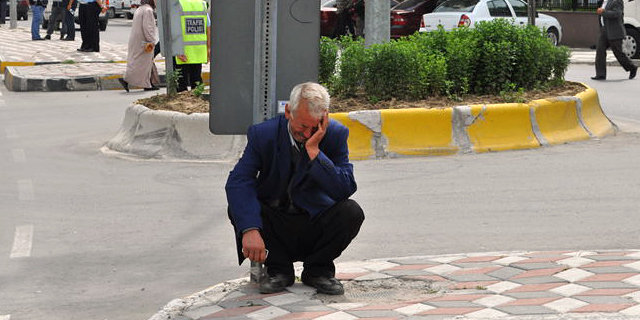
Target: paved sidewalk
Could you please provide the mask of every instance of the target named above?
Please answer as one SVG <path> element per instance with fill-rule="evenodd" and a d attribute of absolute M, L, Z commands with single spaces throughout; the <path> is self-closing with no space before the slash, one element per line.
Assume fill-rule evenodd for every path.
<path fill-rule="evenodd" d="M 0 28 L 0 72 L 5 73 L 5 85 L 9 90 L 18 91 L 65 91 L 121 89 L 117 81 L 124 74 L 127 51 L 126 45 L 116 44 L 101 41 L 101 53 L 84 53 L 75 51 L 80 46 L 80 41 L 62 41 L 55 39 L 48 41 L 32 41 L 29 29 L 25 28 L 10 29 L 6 28 Z M 595 50 L 585 49 L 572 49 L 571 63 L 580 64 L 593 64 L 595 59 Z M 156 62 L 160 74 L 164 77 L 164 57 L 158 56 Z M 608 51 L 607 60 L 608 65 L 619 65 L 612 53 Z M 209 65 L 203 65 L 203 78 L 208 84 L 209 74 Z"/>
<path fill-rule="evenodd" d="M 391 258 L 341 263 L 337 264 L 337 276 L 345 286 L 345 296 L 329 296 L 315 293 L 314 289 L 297 282 L 285 292 L 274 294 L 259 294 L 256 284 L 241 279 L 225 282 L 188 297 L 174 300 L 153 316 L 151 320 L 170 319 L 337 319 L 480 319 L 484 318 L 519 319 L 640 319 L 640 249 L 611 251 L 506 252 Z M 301 270 L 297 267 L 298 278 Z"/>

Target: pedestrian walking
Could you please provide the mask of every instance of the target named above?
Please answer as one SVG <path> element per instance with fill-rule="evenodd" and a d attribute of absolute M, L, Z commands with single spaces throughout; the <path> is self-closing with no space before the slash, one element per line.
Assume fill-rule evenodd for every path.
<path fill-rule="evenodd" d="M 79 8 L 79 19 L 82 42 L 81 47 L 76 51 L 85 52 L 99 52 L 100 50 L 99 44 L 100 40 L 99 35 L 99 24 L 98 15 L 102 12 L 106 12 L 107 8 L 101 0 L 79 0 L 80 3 Z"/>
<path fill-rule="evenodd" d="M 32 19 L 31 28 L 32 40 L 45 40 L 40 35 L 39 29 L 42 22 L 43 16 L 44 11 L 48 3 L 48 0 L 28 0 L 31 7 L 32 13 Z"/>
<path fill-rule="evenodd" d="M 44 40 L 50 40 L 55 28 L 59 23 L 63 23 L 65 9 L 61 0 L 54 0 L 52 3 L 51 12 L 49 18 L 47 33 Z M 61 26 L 60 31 L 61 34 L 60 39 L 64 39 L 64 31 Z"/>
<path fill-rule="evenodd" d="M 336 0 L 336 22 L 333 35 L 334 38 L 347 34 L 347 28 L 352 35 L 355 33 L 353 23 L 351 16 L 351 8 L 353 3 L 352 0 Z"/>
<path fill-rule="evenodd" d="M 636 75 L 638 67 L 634 65 L 630 58 L 622 51 L 622 41 L 626 35 L 625 28 L 623 24 L 624 10 L 623 0 L 598 0 L 598 8 L 596 12 L 598 15 L 598 19 L 600 26 L 600 32 L 596 48 L 596 54 L 595 63 L 596 75 L 590 79 L 597 80 L 606 80 L 606 52 L 607 48 L 611 48 L 617 60 L 624 69 L 629 72 L 629 79 L 633 79 Z"/>
<path fill-rule="evenodd" d="M 62 3 L 65 9 L 64 14 L 63 27 L 63 31 L 61 32 L 61 36 L 62 40 L 69 41 L 75 41 L 75 23 L 74 12 L 77 6 L 77 0 L 63 0 Z M 62 34 L 66 34 L 66 37 L 62 38 Z"/>
<path fill-rule="evenodd" d="M 0 24 L 5 24 L 5 20 L 6 20 L 5 16 L 7 8 L 8 3 L 7 1 L 9 0 L 0 0 Z"/>
<path fill-rule="evenodd" d="M 135 11 L 128 43 L 127 62 L 126 72 L 123 79 L 119 80 L 124 89 L 129 93 L 129 86 L 141 87 L 145 90 L 158 90 L 158 86 L 154 85 L 159 83 L 159 76 L 154 61 L 154 49 L 158 41 L 157 36 L 158 32 L 154 12 L 156 6 L 154 0 L 141 0 L 139 8 Z"/>

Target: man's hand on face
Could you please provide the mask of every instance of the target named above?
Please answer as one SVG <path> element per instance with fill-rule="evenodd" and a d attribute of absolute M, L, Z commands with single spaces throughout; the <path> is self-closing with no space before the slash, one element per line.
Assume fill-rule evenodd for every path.
<path fill-rule="evenodd" d="M 319 144 L 323 138 L 329 125 L 328 112 L 325 112 L 323 116 L 318 125 L 317 131 L 306 141 L 305 146 L 306 151 L 309 156 L 310 160 L 314 160 L 319 153 Z"/>
<path fill-rule="evenodd" d="M 255 230 L 250 230 L 243 233 L 242 242 L 242 252 L 245 258 L 247 258 L 252 261 L 263 263 L 266 259 L 266 254 L 265 245 L 263 240 L 258 230 L 254 229 Z"/>

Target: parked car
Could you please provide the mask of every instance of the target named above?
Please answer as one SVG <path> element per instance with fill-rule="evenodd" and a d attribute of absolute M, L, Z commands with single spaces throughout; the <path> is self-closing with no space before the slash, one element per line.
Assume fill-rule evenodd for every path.
<path fill-rule="evenodd" d="M 17 3 L 17 20 L 23 19 L 24 21 L 28 20 L 29 4 L 28 0 L 18 0 Z M 5 16 L 7 20 L 9 19 L 10 15 L 10 9 L 9 0 L 7 0 L 6 3 L 6 9 Z"/>
<path fill-rule="evenodd" d="M 430 13 L 423 15 L 423 21 L 419 32 L 426 32 L 435 30 L 441 25 L 446 31 L 461 26 L 474 27 L 479 21 L 487 21 L 495 19 L 509 19 L 516 25 L 526 26 L 528 22 L 528 6 L 524 1 L 518 0 L 446 0 Z M 558 20 L 551 16 L 539 13 L 537 13 L 535 23 L 546 32 L 548 37 L 555 46 L 561 41 L 562 33 L 562 29 Z"/>
<path fill-rule="evenodd" d="M 117 17 L 125 16 L 130 12 L 131 2 L 130 0 L 109 0 L 108 8 L 107 15 L 108 13 L 108 18 L 111 19 Z"/>
<path fill-rule="evenodd" d="M 329 0 L 325 1 L 321 4 L 320 18 L 321 30 L 321 36 L 331 37 L 334 32 L 336 21 L 337 12 L 336 5 L 336 0 Z M 397 5 L 398 5 L 399 1 L 395 0 L 390 0 L 390 9 Z"/>
<path fill-rule="evenodd" d="M 129 11 L 125 13 L 127 19 L 132 20 L 135 12 L 140 5 L 140 0 L 130 0 L 130 6 Z"/>
<path fill-rule="evenodd" d="M 42 26 L 43 30 L 48 28 L 49 20 L 51 12 L 51 6 L 53 1 L 49 1 L 49 2 L 46 8 L 43 17 Z M 107 27 L 109 18 L 107 12 L 103 13 L 101 12 L 99 15 L 99 31 L 105 31 Z M 79 25 L 79 10 L 77 7 L 74 13 L 74 19 L 75 23 Z M 61 26 L 61 22 L 60 21 L 56 27 L 55 25 L 55 30 L 59 30 Z M 106 0 L 108 6 L 109 1 L 110 0 Z M 75 29 L 79 29 L 78 25 Z"/>
<path fill-rule="evenodd" d="M 390 30 L 391 38 L 397 38 L 410 35 L 419 30 L 423 14 L 432 12 L 438 4 L 438 0 L 406 0 L 394 6 L 391 10 L 391 28 Z"/>

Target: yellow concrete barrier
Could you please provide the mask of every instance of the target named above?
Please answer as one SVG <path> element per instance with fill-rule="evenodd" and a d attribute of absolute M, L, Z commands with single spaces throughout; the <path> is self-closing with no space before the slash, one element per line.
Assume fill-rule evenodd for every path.
<path fill-rule="evenodd" d="M 582 102 L 582 118 L 585 125 L 592 135 L 600 138 L 609 135 L 616 133 L 616 128 L 606 116 L 603 111 L 600 104 L 597 93 L 594 89 L 588 87 L 588 89 L 576 95 Z"/>
<path fill-rule="evenodd" d="M 348 113 L 330 113 L 330 118 L 340 122 L 349 129 L 348 148 L 349 146 L 349 159 L 356 160 L 367 159 L 372 157 L 376 154 L 373 148 L 373 139 L 374 133 L 364 125 L 357 121 L 352 120 L 348 117 Z"/>
<path fill-rule="evenodd" d="M 578 114 L 576 106 L 577 101 L 573 99 L 560 100 L 556 99 L 533 100 L 530 105 L 533 109 L 535 115 L 535 119 L 542 135 L 547 143 L 552 144 L 559 144 L 573 141 L 586 140 L 590 138 L 588 132 L 581 126 L 578 118 Z"/>
<path fill-rule="evenodd" d="M 476 152 L 483 152 L 516 149 L 538 148 L 540 144 L 534 134 L 531 126 L 529 106 L 525 104 L 517 104 L 511 103 L 509 104 L 477 105 L 471 106 L 471 113 L 475 120 L 467 128 L 469 139 L 472 145 L 472 150 Z"/>
<path fill-rule="evenodd" d="M 452 108 L 447 108 L 443 109 L 411 109 L 381 110 L 382 134 L 387 141 L 387 152 L 404 155 L 443 155 L 455 153 L 460 149 L 452 143 Z"/>

